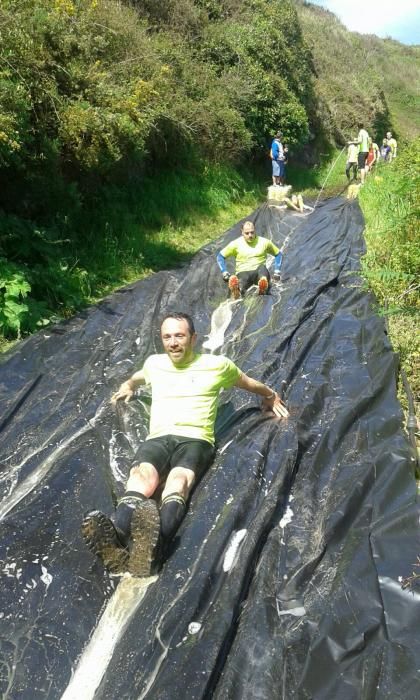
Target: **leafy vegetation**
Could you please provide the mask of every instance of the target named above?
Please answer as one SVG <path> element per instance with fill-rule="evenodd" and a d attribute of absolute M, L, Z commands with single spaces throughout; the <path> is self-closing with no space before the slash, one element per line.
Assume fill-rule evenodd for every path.
<path fill-rule="evenodd" d="M 241 162 L 266 151 L 269 136 L 281 121 L 290 144 L 305 141 L 310 131 L 306 103 L 312 98 L 310 61 L 306 54 L 295 9 L 289 0 L 200 1 L 157 0 L 123 4 L 114 0 L 3 0 L 0 10 L 0 252 L 2 276 L 0 332 L 11 337 L 33 330 L 57 314 L 65 316 L 135 274 L 142 275 L 158 263 L 163 267 L 181 255 L 168 227 L 188 226 L 199 215 L 206 218 L 242 199 L 245 208 L 248 190 L 255 187 L 241 172 Z M 169 236 L 165 247 L 152 254 L 152 234 Z"/>
<path fill-rule="evenodd" d="M 418 333 L 418 323 L 420 311 L 420 248 L 418 244 L 418 225 L 420 210 L 420 139 L 417 139 L 399 155 L 392 164 L 385 164 L 369 178 L 361 191 L 359 199 L 364 213 L 366 224 L 365 234 L 367 245 L 367 253 L 364 259 L 364 273 L 383 310 L 387 314 L 390 333 L 394 348 L 398 351 L 415 395 L 420 396 L 420 337 Z"/>
<path fill-rule="evenodd" d="M 300 175 L 303 171 L 313 192 L 319 190 L 341 143 L 361 115 L 369 126 L 397 126 L 410 137 L 415 114 L 416 50 L 370 37 L 360 38 L 346 31 L 330 14 L 293 0 L 24 0 L 2 0 L 0 14 L 0 335 L 10 339 L 28 333 L 59 317 L 65 317 L 121 285 L 153 270 L 178 263 L 258 203 L 262 195 L 260 169 L 262 163 L 268 181 L 270 165 L 267 156 L 271 136 L 280 126 L 293 154 L 289 174 L 297 189 L 305 184 Z M 337 166 L 327 183 L 338 190 Z M 295 167 L 298 158 L 306 164 L 302 171 Z"/>

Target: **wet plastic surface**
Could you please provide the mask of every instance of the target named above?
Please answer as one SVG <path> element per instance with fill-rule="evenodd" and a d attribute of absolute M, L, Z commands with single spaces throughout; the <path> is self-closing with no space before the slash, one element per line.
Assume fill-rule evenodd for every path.
<path fill-rule="evenodd" d="M 1 537 L 2 589 L 0 694 L 5 698 L 28 700 L 66 698 L 115 700 L 145 698 L 164 700 L 211 698 L 237 700 L 419 698 L 420 594 L 401 589 L 400 577 L 410 574 L 420 548 L 412 451 L 402 427 L 402 413 L 396 398 L 396 361 L 380 320 L 358 274 L 363 245 L 363 220 L 357 204 L 330 199 L 308 217 L 263 207 L 254 216 L 258 232 L 285 246 L 281 285 L 274 285 L 270 297 L 252 295 L 232 304 L 224 302 L 226 290 L 215 261 L 215 253 L 239 232 L 239 225 L 222 239 L 203 249 L 185 269 L 156 274 L 124 289 L 74 319 L 30 338 L 4 358 L 0 371 L 2 394 L 0 459 L 2 466 Z M 282 423 L 260 412 L 258 398 L 237 390 L 222 394 L 217 426 L 218 451 L 215 463 L 197 487 L 163 572 L 137 597 L 136 582 L 111 580 L 81 541 L 79 526 L 84 512 L 94 506 L 110 512 L 124 485 L 133 453 L 146 434 L 150 397 L 143 392 L 128 405 L 110 406 L 110 394 L 152 352 L 159 351 L 159 319 L 174 308 L 190 312 L 208 349 L 228 355 L 247 373 L 283 391 L 292 417 Z M 87 662 L 90 684 L 80 671 L 88 642 L 106 611 L 103 626 L 112 638 L 102 661 Z M 100 659 L 103 637 L 93 643 Z"/>

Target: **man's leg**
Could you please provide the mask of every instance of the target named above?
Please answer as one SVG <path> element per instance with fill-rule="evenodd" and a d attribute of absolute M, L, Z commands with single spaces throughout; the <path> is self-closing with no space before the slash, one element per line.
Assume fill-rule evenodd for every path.
<path fill-rule="evenodd" d="M 133 520 L 136 513 L 141 510 L 141 519 L 148 521 L 143 524 L 150 540 L 150 546 L 145 547 L 144 562 L 139 563 L 141 575 L 150 575 L 150 562 L 159 533 L 159 517 L 156 503 L 150 498 L 158 487 L 161 475 L 163 477 L 169 465 L 171 451 L 167 436 L 161 438 L 146 440 L 140 447 L 134 458 L 134 465 L 131 470 L 124 495 L 121 499 L 114 514 L 110 518 L 100 511 L 92 511 L 85 516 L 82 526 L 82 534 L 90 549 L 102 559 L 106 568 L 115 573 L 121 573 L 131 569 L 129 562 L 130 553 L 128 547 L 131 541 Z M 149 571 L 146 570 L 149 562 Z"/>
<path fill-rule="evenodd" d="M 159 518 L 156 504 L 147 497 L 153 494 L 159 482 L 159 474 L 152 464 L 143 463 L 131 469 L 126 492 L 119 502 L 116 511 L 110 518 L 98 510 L 91 511 L 85 515 L 82 525 L 82 534 L 89 548 L 102 560 L 105 567 L 113 573 L 122 573 L 129 569 L 129 552 L 128 548 L 131 532 L 131 523 L 134 512 L 139 508 L 146 509 L 151 523 L 159 532 Z"/>
<path fill-rule="evenodd" d="M 303 198 L 301 194 L 298 194 L 297 197 L 297 201 L 300 213 L 303 213 L 304 209 L 304 207 Z"/>
<path fill-rule="evenodd" d="M 187 507 L 187 502 L 193 487 L 214 460 L 214 447 L 205 440 L 192 440 L 181 437 L 174 437 L 174 449 L 171 461 L 171 469 L 168 475 L 161 499 L 160 511 L 161 533 L 161 544 L 160 560 L 163 561 L 166 555 L 167 546 L 173 538 L 185 515 Z"/>
<path fill-rule="evenodd" d="M 161 529 L 162 538 L 166 541 L 171 541 L 186 513 L 186 504 L 195 480 L 195 475 L 194 471 L 188 468 L 180 467 L 174 467 L 169 474 L 164 489 L 162 493 L 160 511 Z"/>
<path fill-rule="evenodd" d="M 299 207 L 297 205 L 294 200 L 287 197 L 285 197 L 284 200 L 288 208 L 290 208 L 294 210 L 295 211 L 299 211 Z"/>
<path fill-rule="evenodd" d="M 279 182 L 280 186 L 284 185 L 285 179 L 285 166 L 283 161 L 280 161 L 279 164 Z"/>
<path fill-rule="evenodd" d="M 358 156 L 358 167 L 360 171 L 361 180 L 361 184 L 363 184 L 365 180 L 366 175 L 366 171 L 365 169 L 366 165 L 367 153 L 363 152 L 360 152 Z"/>
<path fill-rule="evenodd" d="M 156 503 L 151 497 L 159 484 L 159 474 L 156 468 L 150 463 L 143 463 L 131 470 L 126 493 L 120 502 L 116 512 L 114 521 L 116 525 L 124 525 L 129 530 L 131 538 L 130 558 L 128 564 L 128 571 L 134 576 L 147 576 L 151 575 L 160 533 L 160 521 L 158 508 Z"/>
<path fill-rule="evenodd" d="M 345 171 L 346 177 L 348 181 L 349 183 L 350 181 L 350 171 L 352 167 L 352 163 L 348 162 L 347 161 Z"/>

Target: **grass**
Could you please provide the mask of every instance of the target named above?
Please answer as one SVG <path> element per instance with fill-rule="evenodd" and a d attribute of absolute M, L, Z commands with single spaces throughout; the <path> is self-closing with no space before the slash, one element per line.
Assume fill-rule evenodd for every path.
<path fill-rule="evenodd" d="M 302 193 L 304 197 L 308 197 L 312 198 L 316 197 L 321 193 L 322 196 L 334 196 L 343 192 L 343 190 L 347 183 L 345 177 L 346 149 L 332 149 L 329 152 L 321 155 L 319 163 L 312 166 L 292 165 L 288 166 L 287 176 L 289 181 L 293 184 L 294 191 Z"/>
<path fill-rule="evenodd" d="M 264 189 L 259 180 L 250 173 L 240 173 L 226 166 L 209 166 L 198 176 L 188 172 L 171 173 L 162 177 L 157 185 L 156 180 L 144 181 L 140 190 L 117 194 L 113 191 L 105 191 L 99 222 L 96 214 L 92 211 L 92 226 L 87 236 L 73 255 L 87 265 L 95 242 L 100 234 L 102 242 L 89 269 L 91 288 L 86 300 L 90 302 L 95 301 L 122 285 L 144 277 L 154 271 L 172 268 L 189 259 L 205 244 L 216 238 L 259 205 L 264 196 Z"/>
<path fill-rule="evenodd" d="M 359 196 L 366 223 L 365 234 L 367 253 L 363 262 L 363 272 L 379 303 L 381 312 L 387 316 L 390 336 L 394 348 L 399 354 L 413 392 L 417 399 L 420 395 L 420 336 L 419 332 L 420 296 L 420 251 L 418 243 L 418 217 L 420 206 L 419 169 L 419 140 L 403 152 L 394 163 L 384 165 L 373 175 L 369 177 Z M 405 395 L 400 387 L 399 396 L 403 406 L 408 407 Z"/>
<path fill-rule="evenodd" d="M 53 322 L 70 317 L 80 309 L 101 299 L 124 285 L 145 277 L 154 271 L 172 268 L 190 259 L 203 245 L 216 238 L 260 205 L 265 196 L 266 189 L 258 170 L 251 169 L 239 171 L 228 166 L 206 165 L 201 172 L 180 171 L 163 174 L 158 178 L 143 179 L 123 188 L 105 187 L 83 212 L 61 222 L 58 237 L 69 242 L 59 250 L 53 250 L 55 257 L 42 266 L 39 285 L 32 290 L 34 298 L 46 302 L 50 312 L 43 312 L 43 323 L 48 319 Z M 0 336 L 0 352 L 5 352 L 13 346 L 16 340 Z"/>

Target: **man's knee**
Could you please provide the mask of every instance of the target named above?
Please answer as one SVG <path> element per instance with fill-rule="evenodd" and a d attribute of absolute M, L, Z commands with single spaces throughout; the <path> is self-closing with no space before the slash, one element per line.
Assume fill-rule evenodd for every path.
<path fill-rule="evenodd" d="M 151 464 L 147 463 L 141 463 L 132 467 L 130 471 L 129 480 L 131 483 L 135 482 L 147 484 L 148 487 L 154 490 L 157 486 L 159 482 L 159 476 L 158 472 L 155 467 Z"/>
<path fill-rule="evenodd" d="M 169 473 L 162 496 L 163 499 L 169 493 L 180 493 L 185 499 L 187 498 L 195 480 L 195 473 L 190 469 L 182 467 L 175 467 Z"/>

